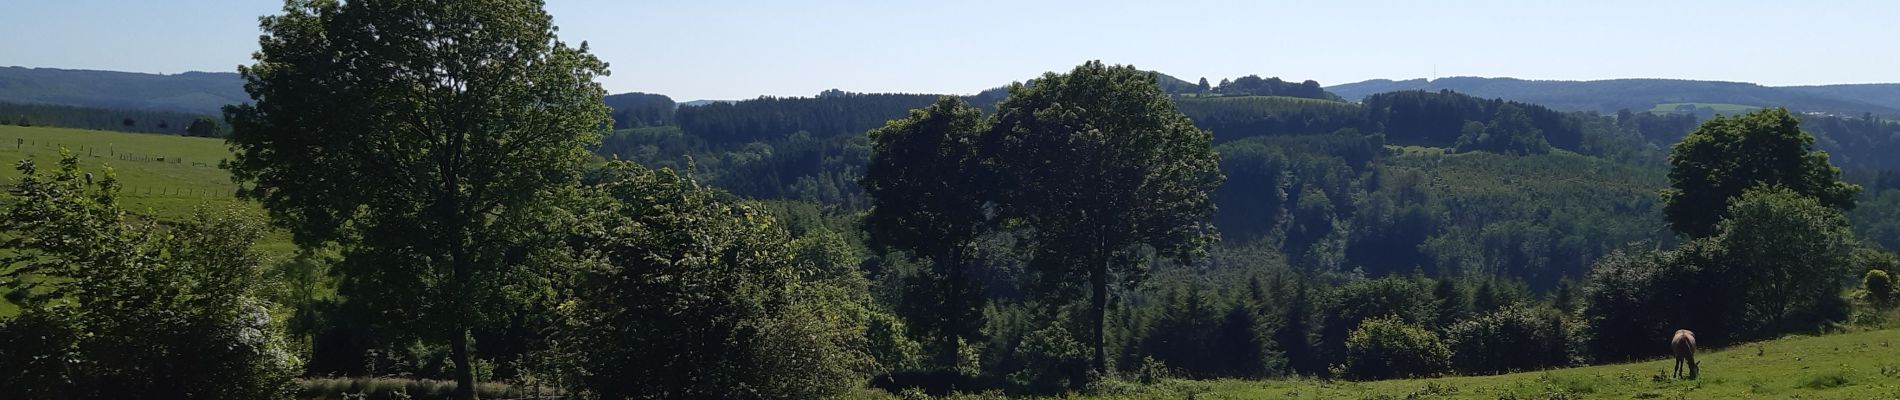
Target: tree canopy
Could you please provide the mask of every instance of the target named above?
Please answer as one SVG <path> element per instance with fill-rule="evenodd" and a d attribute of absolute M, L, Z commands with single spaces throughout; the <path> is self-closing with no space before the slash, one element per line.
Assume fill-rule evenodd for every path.
<path fill-rule="evenodd" d="M 1704 123 L 1675 146 L 1669 158 L 1671 188 L 1664 190 L 1665 215 L 1672 228 L 1679 234 L 1691 237 L 1705 237 L 1714 234 L 1717 226 L 1728 214 L 1730 202 L 1748 190 L 1763 186 L 1778 186 L 1817 199 L 1821 204 L 1842 211 L 1852 211 L 1860 186 L 1840 180 L 1841 171 L 1829 162 L 1827 153 L 1813 149 L 1814 137 L 1801 130 L 1797 118 L 1786 110 L 1777 108 L 1761 110 L 1735 117 L 1719 117 Z"/>
<path fill-rule="evenodd" d="M 237 154 L 229 166 L 245 197 L 260 201 L 274 220 L 290 229 L 298 243 L 308 246 L 331 242 L 342 244 L 343 291 L 351 301 L 389 312 L 382 328 L 450 344 L 461 398 L 474 398 L 468 331 L 498 317 L 507 304 L 542 295 L 536 284 L 546 282 L 529 268 L 540 253 L 559 248 L 538 243 L 563 194 L 572 186 L 609 120 L 596 77 L 606 74 L 606 64 L 588 54 L 585 44 L 574 48 L 560 41 L 539 0 L 341 2 L 289 0 L 282 15 L 264 17 L 256 64 L 239 68 L 254 103 L 229 107 L 224 111 L 233 128 L 229 141 Z"/>
<path fill-rule="evenodd" d="M 1110 66 L 1090 61 L 1065 74 L 1048 73 L 1031 86 L 1012 85 L 1009 97 L 999 104 L 992 132 L 982 143 L 1001 172 L 1003 214 L 1031 226 L 1033 264 L 1046 276 L 1066 282 L 1086 281 L 1091 291 L 1095 369 L 1106 370 L 1103 321 L 1111 279 L 1119 283 L 1139 282 L 1145 260 L 1155 256 L 1191 256 L 1205 249 L 1215 236 L 1208 224 L 1213 210 L 1211 193 L 1222 181 L 1210 134 L 1194 126 L 1156 85 L 1154 76 L 1129 66 Z"/>

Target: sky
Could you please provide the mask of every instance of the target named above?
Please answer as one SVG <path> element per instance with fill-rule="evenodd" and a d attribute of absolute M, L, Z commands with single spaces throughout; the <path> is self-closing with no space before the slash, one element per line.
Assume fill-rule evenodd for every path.
<path fill-rule="evenodd" d="M 1192 81 L 1203 76 L 1212 81 L 1253 74 L 1332 85 L 1366 80 L 1474 76 L 1569 80 L 1664 78 L 1754 82 L 1772 86 L 1820 84 L 1900 82 L 1900 2 L 1890 1 L 1239 1 L 899 1 L 546 0 L 564 42 L 588 42 L 593 53 L 611 64 L 612 75 L 600 80 L 609 92 L 657 92 L 680 100 L 812 95 L 833 88 L 856 92 L 971 93 L 1097 60 L 1154 70 Z M 0 65 L 165 73 L 236 70 L 256 50 L 258 17 L 282 9 L 278 0 L 10 0 L 0 11 Z"/>

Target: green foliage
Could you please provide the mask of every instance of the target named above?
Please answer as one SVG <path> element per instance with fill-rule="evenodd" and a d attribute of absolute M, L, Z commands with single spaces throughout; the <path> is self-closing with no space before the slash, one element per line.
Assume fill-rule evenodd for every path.
<path fill-rule="evenodd" d="M 22 179 L 12 188 L 13 198 L 0 223 L 6 232 L 5 263 L 0 269 L 0 290 L 24 309 L 21 315 L 0 320 L 0 398 L 124 398 L 179 397 L 225 399 L 289 398 L 294 388 L 290 379 L 297 361 L 286 350 L 279 324 L 271 319 L 270 304 L 259 296 L 264 284 L 260 257 L 250 249 L 263 230 L 252 215 L 230 211 L 201 211 L 192 220 L 167 228 L 129 217 L 116 200 L 120 185 L 109 170 L 97 182 L 79 170 L 77 157 L 67 153 L 56 170 L 43 174 L 32 161 L 19 163 Z"/>
<path fill-rule="evenodd" d="M 0 103 L 0 121 L 0 125 L 38 126 L 148 133 L 177 134 L 187 133 L 185 122 L 206 117 L 200 114 L 112 108 L 94 108 L 32 103 Z"/>
<path fill-rule="evenodd" d="M 1452 364 L 1457 370 L 1469 373 L 1496 373 L 1528 370 L 1567 365 L 1572 356 L 1567 352 L 1572 348 L 1562 313 L 1555 309 L 1544 307 L 1513 306 L 1456 322 L 1445 329 L 1445 338 L 1452 352 Z"/>
<path fill-rule="evenodd" d="M 1090 346 L 1085 344 L 1059 325 L 1051 325 L 1030 333 L 1022 339 L 1021 345 L 1017 347 L 1013 358 L 1021 360 L 1023 367 L 1007 377 L 1012 383 L 1032 393 L 1058 393 L 1064 390 L 1081 388 L 1090 381 Z"/>
<path fill-rule="evenodd" d="M 1329 289 L 1323 302 L 1317 311 L 1319 323 L 1318 334 L 1320 355 L 1327 365 L 1344 363 L 1350 351 L 1345 347 L 1354 333 L 1361 329 L 1364 323 L 1373 319 L 1386 318 L 1409 324 L 1422 325 L 1435 320 L 1437 300 L 1433 295 L 1433 286 L 1428 282 L 1400 276 L 1387 276 L 1382 278 L 1353 280 Z"/>
<path fill-rule="evenodd" d="M 497 322 L 516 304 L 548 296 L 550 281 L 535 268 L 542 261 L 560 258 L 550 219 L 560 218 L 559 202 L 592 156 L 587 149 L 610 122 L 597 77 L 606 73 L 606 63 L 557 39 L 551 19 L 537 0 L 502 0 L 463 2 L 340 2 L 289 0 L 282 14 L 263 18 L 257 64 L 239 68 L 254 103 L 227 107 L 224 115 L 234 128 L 229 141 L 238 154 L 229 166 L 243 196 L 257 200 L 306 247 L 333 242 L 342 246 L 343 293 L 352 301 L 385 317 L 376 321 L 382 333 L 396 332 L 449 343 L 461 398 L 473 397 L 474 375 L 469 330 Z"/>
<path fill-rule="evenodd" d="M 912 345 L 893 338 L 887 318 L 869 308 L 863 279 L 856 269 L 859 257 L 834 234 L 793 238 L 773 219 L 670 169 L 654 170 L 617 163 L 610 179 L 591 190 L 597 194 L 577 229 L 582 272 L 560 308 L 561 328 L 554 340 L 558 350 L 572 360 L 564 369 L 586 390 L 598 397 L 809 398 L 835 394 L 859 386 L 878 361 L 899 369 Z M 882 333 L 867 339 L 868 327 L 885 324 Z"/>
<path fill-rule="evenodd" d="M 222 135 L 222 130 L 217 121 L 209 117 L 198 117 L 193 119 L 189 126 L 184 130 L 186 135 L 198 137 L 216 137 Z"/>
<path fill-rule="evenodd" d="M 1853 251 L 1858 247 L 1841 213 L 1821 200 L 1788 189 L 1770 188 L 1747 191 L 1728 208 L 1728 220 L 1722 221 L 1719 241 L 1726 252 L 1719 276 L 1740 284 L 1730 298 L 1745 306 L 1736 331 L 1759 334 L 1807 329 L 1827 320 L 1838 320 L 1840 294 L 1854 273 Z"/>
<path fill-rule="evenodd" d="M 1677 233 L 1691 237 L 1705 237 L 1715 234 L 1720 221 L 1728 217 L 1730 202 L 1748 190 L 1760 186 L 1781 186 L 1802 195 L 1814 197 L 1828 207 L 1844 211 L 1851 210 L 1860 187 L 1840 180 L 1840 170 L 1829 163 L 1827 153 L 1812 150 L 1813 136 L 1800 130 L 1798 120 L 1784 108 L 1760 110 L 1739 116 L 1717 118 L 1706 122 L 1675 146 L 1671 156 L 1670 189 L 1664 191 L 1666 219 Z"/>
<path fill-rule="evenodd" d="M 1508 104 L 1499 108 L 1493 120 L 1487 124 L 1479 124 L 1474 121 L 1468 121 L 1464 126 L 1454 146 L 1459 152 L 1482 150 L 1514 155 L 1543 154 L 1550 152 L 1551 148 L 1540 129 L 1535 126 L 1529 116 L 1519 107 Z"/>
<path fill-rule="evenodd" d="M 1096 370 L 1106 371 L 1104 323 L 1109 281 L 1138 282 L 1146 260 L 1154 255 L 1191 259 L 1214 239 L 1207 225 L 1213 210 L 1210 194 L 1222 181 L 1209 133 L 1194 127 L 1157 86 L 1153 75 L 1128 66 L 1111 67 L 1091 61 L 1065 74 L 1047 73 L 1032 86 L 1013 85 L 1009 97 L 999 104 L 993 128 L 982 144 L 1002 175 L 1001 214 L 1020 221 L 1031 232 L 1025 237 L 1033 250 L 1032 265 L 1060 289 L 1084 280 L 1091 291 Z"/>
<path fill-rule="evenodd" d="M 1360 379 L 1380 379 L 1396 377 L 1430 376 L 1446 371 L 1450 365 L 1451 352 L 1435 333 L 1414 324 L 1407 323 L 1397 318 L 1381 317 L 1367 320 L 1352 332 L 1346 343 L 1345 371 L 1352 377 Z"/>
<path fill-rule="evenodd" d="M 1851 94 L 1856 86 L 1774 87 L 1748 83 L 1670 79 L 1621 79 L 1586 81 L 1536 80 L 1505 78 L 1452 77 L 1431 80 L 1419 79 L 1402 81 L 1376 80 L 1332 86 L 1327 89 L 1349 99 L 1363 98 L 1375 93 L 1403 90 L 1453 91 L 1543 105 L 1554 109 L 1611 113 L 1621 109 L 1647 110 L 1659 103 L 1658 99 L 1690 99 L 1703 105 L 1724 104 L 1776 104 L 1800 111 L 1824 111 L 1836 113 L 1857 113 L 1870 111 L 1892 115 L 1896 110 L 1892 101 L 1872 102 L 1864 100 L 1881 96 L 1871 93 Z M 1876 86 L 1860 88 L 1868 92 L 1891 92 L 1891 87 Z"/>
<path fill-rule="evenodd" d="M 1878 306 L 1891 305 L 1894 301 L 1896 284 L 1893 277 L 1883 270 L 1874 269 L 1866 272 L 1861 281 L 1861 286 L 1866 292 L 1869 300 Z"/>
<path fill-rule="evenodd" d="M 959 351 L 957 343 L 978 333 L 985 290 L 965 272 L 973 264 L 966 259 L 971 243 L 988 229 L 987 209 L 993 198 L 992 175 L 983 168 L 976 146 L 982 132 L 988 127 L 980 111 L 953 97 L 945 97 L 929 107 L 913 111 L 908 118 L 895 120 L 870 132 L 874 153 L 860 183 L 873 202 L 864 220 L 865 228 L 875 246 L 889 247 L 932 259 L 936 284 L 928 285 L 935 295 L 916 293 L 911 297 L 937 300 L 910 309 L 921 312 L 910 319 L 926 336 L 942 342 L 939 361 L 952 367 Z"/>
<path fill-rule="evenodd" d="M 1583 138 L 1581 122 L 1577 118 L 1534 104 L 1511 102 L 1500 99 L 1484 99 L 1454 92 L 1398 91 L 1368 96 L 1363 103 L 1368 118 L 1381 124 L 1388 139 L 1394 142 L 1444 146 L 1456 145 L 1468 120 L 1486 123 L 1485 139 L 1473 137 L 1473 145 L 1488 145 L 1485 149 L 1502 152 L 1529 151 L 1542 147 L 1537 142 L 1546 142 L 1550 146 L 1563 149 L 1577 149 Z"/>
<path fill-rule="evenodd" d="M 1253 137 L 1329 133 L 1342 129 L 1355 129 L 1365 131 L 1377 131 L 1376 126 L 1364 116 L 1360 106 L 1352 103 L 1292 97 L 1268 96 L 1244 96 L 1240 97 L 1182 97 L 1174 99 L 1175 105 L 1199 127 L 1212 132 L 1217 143 Z"/>
<path fill-rule="evenodd" d="M 1698 332 L 1699 343 L 1717 347 L 1732 341 L 1770 337 L 1783 333 L 1809 331 L 1830 321 L 1844 321 L 1846 312 L 1840 294 L 1852 276 L 1854 241 L 1839 212 L 1810 197 L 1780 187 L 1750 190 L 1729 207 L 1730 219 L 1722 223 L 1715 237 L 1694 240 L 1672 250 L 1610 256 L 1595 267 L 1586 290 L 1585 320 L 1594 336 L 1591 348 L 1598 360 L 1609 361 L 1658 354 L 1662 349 L 1631 345 L 1647 338 L 1660 338 L 1681 327 Z"/>
<path fill-rule="evenodd" d="M 1151 361 L 1167 365 L 1189 377 L 1204 378 L 1229 377 L 1258 377 L 1282 370 L 1281 354 L 1267 335 L 1262 335 L 1260 318 L 1256 314 L 1255 307 L 1266 300 L 1250 301 L 1245 294 L 1227 304 L 1218 294 L 1205 290 L 1200 285 L 1189 283 L 1185 289 L 1170 288 L 1157 309 L 1157 319 L 1149 324 L 1138 345 L 1144 363 Z M 1134 364 L 1135 369 L 1146 368 L 1145 364 Z"/>
<path fill-rule="evenodd" d="M 604 97 L 604 103 L 612 109 L 613 127 L 619 129 L 666 126 L 674 124 L 674 115 L 678 106 L 672 99 L 664 95 L 635 92 L 611 95 Z"/>
<path fill-rule="evenodd" d="M 1223 80 L 1220 86 L 1211 89 L 1215 93 L 1226 95 L 1251 96 L 1279 96 L 1338 101 L 1339 97 L 1325 91 L 1318 82 L 1309 80 L 1298 83 L 1284 81 L 1277 77 L 1272 77 L 1263 79 L 1256 75 L 1248 75 L 1230 80 Z M 1206 86 L 1203 81 L 1200 86 Z"/>

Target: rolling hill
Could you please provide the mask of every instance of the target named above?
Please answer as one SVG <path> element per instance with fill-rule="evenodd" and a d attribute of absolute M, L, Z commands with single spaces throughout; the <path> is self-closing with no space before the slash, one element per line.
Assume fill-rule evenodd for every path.
<path fill-rule="evenodd" d="M 1396 81 L 1381 79 L 1332 86 L 1325 88 L 1347 99 L 1358 100 L 1372 94 L 1402 90 L 1451 90 L 1476 96 L 1534 103 L 1561 110 L 1612 113 L 1622 109 L 1647 110 L 1664 103 L 1716 103 L 1763 107 L 1782 106 L 1798 112 L 1820 112 L 1849 115 L 1871 113 L 1887 116 L 1900 116 L 1900 85 L 1852 85 L 1801 87 L 1769 87 L 1750 83 L 1661 79 L 1627 79 L 1584 81 L 1531 80 L 1509 78 L 1451 77 L 1433 80 L 1417 79 Z"/>
<path fill-rule="evenodd" d="M 249 97 L 243 90 L 243 81 L 237 73 L 211 72 L 190 72 L 169 75 L 106 71 L 42 68 L 0 67 L 0 102 L 50 104 L 98 108 L 163 111 L 211 115 L 218 115 L 223 105 L 249 101 Z"/>

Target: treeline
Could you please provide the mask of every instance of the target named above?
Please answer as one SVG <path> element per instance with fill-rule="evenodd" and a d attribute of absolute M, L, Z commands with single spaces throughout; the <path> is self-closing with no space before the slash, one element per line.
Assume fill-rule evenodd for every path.
<path fill-rule="evenodd" d="M 1585 143 L 1584 118 L 1594 118 L 1583 114 L 1566 114 L 1535 105 L 1492 99 L 1487 100 L 1453 92 L 1404 91 L 1376 94 L 1359 104 L 1281 97 L 1183 98 L 1175 101 L 1200 127 L 1214 132 L 1218 140 L 1232 140 L 1253 136 L 1325 133 L 1345 128 L 1383 133 L 1392 143 L 1456 148 L 1460 151 L 1487 151 L 1516 154 L 1544 154 L 1553 148 L 1581 151 Z"/>
<path fill-rule="evenodd" d="M 43 126 L 82 129 L 211 137 L 219 136 L 223 129 L 222 124 L 215 119 L 202 115 L 175 112 L 109 109 L 39 104 L 6 103 L 0 102 L 0 125 L 27 126 Z"/>
<path fill-rule="evenodd" d="M 1626 243 L 1641 240 L 1665 240 L 1654 194 L 1664 186 L 1661 171 L 1575 155 L 1510 156 L 1482 153 L 1457 155 L 1390 153 L 1380 137 L 1348 130 L 1326 135 L 1251 138 L 1219 145 L 1223 170 L 1231 183 L 1216 191 L 1216 223 L 1225 241 L 1243 243 L 1263 242 L 1304 270 L 1343 272 L 1358 271 L 1376 276 L 1422 271 L 1449 277 L 1512 277 L 1542 291 L 1582 278 L 1590 263 Z"/>
<path fill-rule="evenodd" d="M 1230 80 L 1223 79 L 1218 86 L 1209 87 L 1205 78 L 1201 79 L 1198 86 L 1199 92 L 1230 96 L 1278 96 L 1337 101 L 1342 98 L 1324 90 L 1318 82 L 1310 80 L 1297 83 L 1285 81 L 1277 77 L 1262 78 L 1257 75 L 1248 75 Z"/>
<path fill-rule="evenodd" d="M 740 144 L 777 139 L 798 132 L 804 132 L 819 138 L 861 134 L 911 110 L 925 106 L 938 97 L 934 95 L 906 94 L 841 94 L 808 98 L 789 98 L 767 97 L 737 102 L 722 102 L 679 108 L 675 118 L 681 130 L 705 140 L 710 144 Z"/>
<path fill-rule="evenodd" d="M 1546 153 L 1549 147 L 1574 150 L 1582 141 L 1581 122 L 1562 113 L 1537 105 L 1494 99 L 1487 100 L 1454 92 L 1401 91 L 1376 94 L 1368 97 L 1364 102 L 1368 118 L 1381 123 L 1389 139 L 1443 147 L 1472 143 L 1478 149 L 1515 152 L 1527 146 L 1541 149 L 1532 153 Z M 1477 132 L 1467 129 L 1470 121 L 1484 124 L 1484 129 Z"/>
<path fill-rule="evenodd" d="M 604 103 L 613 110 L 614 129 L 625 129 L 673 125 L 675 112 L 678 106 L 669 96 L 634 92 L 612 95 L 604 97 Z"/>
<path fill-rule="evenodd" d="M 1816 147 L 1828 151 L 1835 163 L 1849 169 L 1871 171 L 1900 169 L 1900 158 L 1889 156 L 1900 151 L 1900 122 L 1868 113 L 1857 116 L 1843 116 L 1828 114 L 1805 114 L 1797 116 L 1802 129 L 1813 134 Z M 1617 125 L 1640 134 L 1650 145 L 1665 147 L 1680 140 L 1708 117 L 1693 114 L 1636 112 L 1623 110 L 1616 113 Z"/>
<path fill-rule="evenodd" d="M 1255 136 L 1313 134 L 1328 133 L 1343 129 L 1354 129 L 1364 132 L 1380 132 L 1382 127 L 1366 118 L 1360 106 L 1352 103 L 1284 97 L 1245 96 L 1241 97 L 1187 97 L 1174 99 L 1177 107 L 1199 127 L 1213 132 L 1217 141 L 1228 141 Z"/>
<path fill-rule="evenodd" d="M 1129 292 L 1120 365 L 1135 371 L 1165 371 L 1200 378 L 1273 376 L 1287 374 L 1373 378 L 1509 372 L 1587 363 L 1620 362 L 1666 354 L 1660 340 L 1677 328 L 1693 329 L 1708 346 L 1762 339 L 1793 332 L 1816 332 L 1839 324 L 1881 321 L 1894 304 L 1891 273 L 1900 263 L 1890 251 L 1857 239 L 1841 209 L 1855 208 L 1855 227 L 1878 226 L 1877 233 L 1891 235 L 1891 217 L 1899 208 L 1866 199 L 1900 199 L 1900 176 L 1877 177 L 1858 207 L 1838 204 L 1839 195 L 1857 190 L 1806 151 L 1775 153 L 1754 150 L 1803 142 L 1791 119 L 1766 113 L 1703 126 L 1691 141 L 1723 150 L 1679 149 L 1676 169 L 1711 168 L 1715 178 L 1747 188 L 1729 194 L 1655 197 L 1658 186 L 1692 194 L 1710 189 L 1687 177 L 1665 182 L 1658 172 L 1579 156 L 1389 155 L 1363 176 L 1381 182 L 1376 192 L 1353 195 L 1358 214 L 1384 216 L 1352 219 L 1344 229 L 1344 256 L 1324 256 L 1327 246 L 1289 248 L 1286 234 L 1312 230 L 1299 216 L 1335 210 L 1336 204 L 1318 199 L 1276 213 L 1285 220 L 1265 240 L 1236 243 L 1226 220 L 1235 216 L 1222 206 L 1223 244 L 1204 264 L 1159 267 L 1148 286 Z M 1314 153 L 1320 146 L 1257 138 L 1222 145 L 1224 163 Z M 1270 193 L 1239 195 L 1234 190 L 1294 187 L 1312 197 L 1325 198 L 1324 184 L 1253 180 L 1226 167 L 1230 180 L 1217 196 L 1277 198 Z M 1457 260 L 1467 256 L 1475 268 L 1374 268 L 1410 260 Z M 1722 216 L 1704 231 L 1689 226 L 1705 223 L 1683 210 L 1713 210 Z M 1777 172 L 1723 167 L 1734 165 L 1799 165 Z M 1351 269 L 1314 268 L 1329 259 L 1344 259 Z M 1425 240 L 1407 230 L 1445 232 Z M 1746 129 L 1751 135 L 1716 133 L 1725 129 Z M 1523 266 L 1546 265 L 1547 271 L 1525 270 Z M 1384 227 L 1363 221 L 1396 221 Z M 1789 163 L 1778 156 L 1809 160 Z"/>

